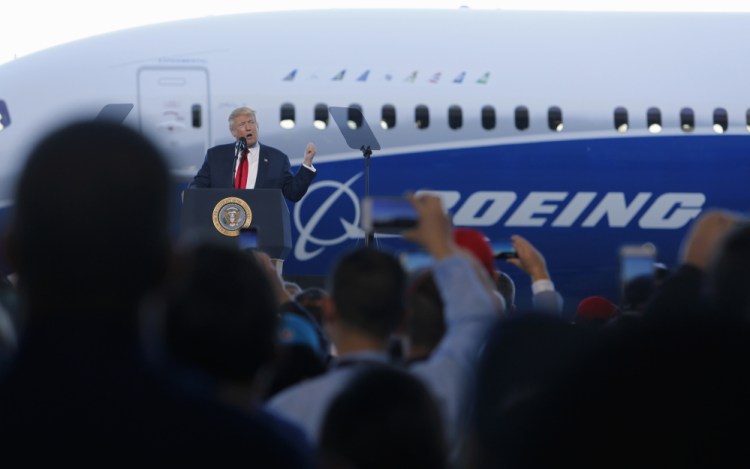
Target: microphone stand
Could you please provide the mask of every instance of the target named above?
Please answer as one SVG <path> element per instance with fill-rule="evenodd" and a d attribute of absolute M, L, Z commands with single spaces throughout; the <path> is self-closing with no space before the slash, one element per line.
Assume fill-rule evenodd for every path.
<path fill-rule="evenodd" d="M 364 197 L 369 197 L 369 181 L 370 159 L 373 150 L 380 150 L 381 147 L 359 108 L 353 106 L 351 107 L 329 107 L 328 110 L 336 123 L 349 148 L 354 149 L 359 149 L 362 153 L 365 159 L 365 188 Z M 366 247 L 371 245 L 375 240 L 374 232 L 369 233 L 365 233 L 364 242 Z M 349 125 L 351 121 L 360 123 L 352 129 Z"/>
<path fill-rule="evenodd" d="M 372 151 L 370 146 L 361 145 L 360 149 L 362 152 L 365 159 L 365 183 L 364 198 L 368 197 L 369 193 L 369 182 L 370 162 L 370 158 L 372 154 Z M 365 234 L 364 245 L 365 247 L 369 247 L 374 241 L 374 232 L 369 232 Z"/>

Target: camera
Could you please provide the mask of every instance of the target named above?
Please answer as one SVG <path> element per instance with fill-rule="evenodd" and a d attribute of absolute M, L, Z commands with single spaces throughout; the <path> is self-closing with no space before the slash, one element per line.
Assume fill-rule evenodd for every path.
<path fill-rule="evenodd" d="M 363 199 L 361 205 L 362 211 L 361 222 L 361 226 L 364 231 L 370 233 L 383 233 L 398 234 L 407 229 L 415 227 L 418 223 L 418 215 L 410 200 L 402 197 L 388 196 L 368 196 Z"/>

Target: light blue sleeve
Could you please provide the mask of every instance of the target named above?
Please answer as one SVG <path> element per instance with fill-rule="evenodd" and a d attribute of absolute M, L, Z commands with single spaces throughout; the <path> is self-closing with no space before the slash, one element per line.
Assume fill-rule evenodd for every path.
<path fill-rule="evenodd" d="M 442 260 L 434 266 L 434 275 L 444 303 L 444 314 L 447 328 L 445 335 L 429 360 L 414 365 L 410 370 L 430 388 L 443 414 L 447 436 L 454 455 L 460 446 L 466 420 L 469 397 L 476 370 L 476 363 L 487 333 L 499 316 L 497 295 L 483 285 L 478 273 L 470 261 L 462 255 L 453 255 Z"/>
<path fill-rule="evenodd" d="M 564 301 L 560 293 L 554 290 L 548 290 L 550 291 L 545 291 L 534 294 L 532 298 L 533 311 L 541 313 L 559 316 L 562 314 Z"/>

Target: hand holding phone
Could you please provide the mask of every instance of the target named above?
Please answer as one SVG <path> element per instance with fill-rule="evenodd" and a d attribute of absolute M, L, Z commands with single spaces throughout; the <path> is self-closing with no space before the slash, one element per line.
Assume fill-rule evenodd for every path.
<path fill-rule="evenodd" d="M 550 276 L 547 268 L 546 261 L 543 255 L 531 242 L 519 235 L 513 235 L 511 239 L 516 252 L 516 257 L 507 257 L 507 261 L 525 272 L 531 277 L 532 282 L 540 280 L 549 280 Z"/>

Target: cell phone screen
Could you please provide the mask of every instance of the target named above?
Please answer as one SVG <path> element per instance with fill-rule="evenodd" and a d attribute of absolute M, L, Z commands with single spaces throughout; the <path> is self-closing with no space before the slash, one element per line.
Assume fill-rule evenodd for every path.
<path fill-rule="evenodd" d="M 647 256 L 627 256 L 622 258 L 621 271 L 622 280 L 626 283 L 635 278 L 642 276 L 652 276 L 654 272 L 654 261 L 653 257 Z"/>
<path fill-rule="evenodd" d="M 645 276 L 653 276 L 655 270 L 654 265 L 656 253 L 655 247 L 648 243 L 640 246 L 622 246 L 620 253 L 620 274 L 621 282 L 623 286 L 630 281 L 638 277 Z"/>
<path fill-rule="evenodd" d="M 242 229 L 238 237 L 239 247 L 241 249 L 253 249 L 258 247 L 257 235 L 257 231 L 254 229 Z"/>
<path fill-rule="evenodd" d="M 434 262 L 433 256 L 425 252 L 403 252 L 399 254 L 399 259 L 404 269 L 408 272 L 412 273 L 431 266 Z"/>
<path fill-rule="evenodd" d="M 375 198 L 373 201 L 373 227 L 401 227 L 406 228 L 416 226 L 417 216 L 416 211 L 409 200 L 398 198 Z"/>
<path fill-rule="evenodd" d="M 418 222 L 418 216 L 416 211 L 412 204 L 408 199 L 401 197 L 369 197 L 364 199 L 362 205 L 362 227 L 367 231 L 374 231 L 386 233 L 398 233 L 406 229 L 416 226 Z"/>
<path fill-rule="evenodd" d="M 518 256 L 517 252 L 510 240 L 504 240 L 502 241 L 495 241 L 491 242 L 491 245 L 495 259 L 502 260 L 512 258 L 517 258 Z"/>

